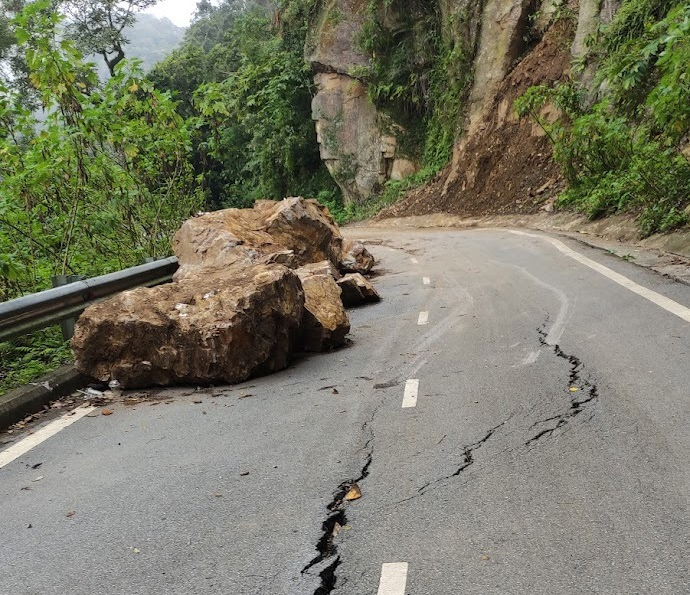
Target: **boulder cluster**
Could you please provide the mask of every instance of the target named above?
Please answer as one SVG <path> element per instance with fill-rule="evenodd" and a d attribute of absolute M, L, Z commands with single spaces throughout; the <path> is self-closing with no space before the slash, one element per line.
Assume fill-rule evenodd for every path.
<path fill-rule="evenodd" d="M 324 351 L 343 345 L 350 326 L 345 308 L 381 299 L 364 275 L 370 272 L 375 260 L 362 244 L 344 239 L 327 208 L 313 200 L 290 198 L 280 201 L 258 201 L 252 209 L 229 209 L 203 214 L 186 221 L 175 235 L 173 247 L 180 266 L 171 283 L 149 288 L 136 288 L 87 308 L 78 320 L 73 341 L 77 370 L 101 381 L 117 380 L 124 389 L 190 383 L 237 383 L 253 376 L 284 369 L 296 351 Z"/>

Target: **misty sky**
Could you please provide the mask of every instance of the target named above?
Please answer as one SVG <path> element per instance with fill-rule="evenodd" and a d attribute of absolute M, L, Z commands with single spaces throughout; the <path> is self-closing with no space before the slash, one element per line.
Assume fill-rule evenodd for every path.
<path fill-rule="evenodd" d="M 155 6 L 145 11 L 158 17 L 166 17 L 172 21 L 175 25 L 182 27 L 188 26 L 191 18 L 196 8 L 196 0 L 161 0 Z"/>

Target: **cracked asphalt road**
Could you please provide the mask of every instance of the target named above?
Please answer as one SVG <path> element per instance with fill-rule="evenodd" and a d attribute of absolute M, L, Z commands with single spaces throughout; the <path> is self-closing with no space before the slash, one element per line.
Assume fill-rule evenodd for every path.
<path fill-rule="evenodd" d="M 115 407 L 112 416 L 85 417 L 0 470 L 0 595 L 210 594 L 341 595 L 377 593 L 383 563 L 407 562 L 407 595 L 690 594 L 690 324 L 568 257 L 545 241 L 500 230 L 425 231 L 354 228 L 348 234 L 369 240 L 382 274 L 375 281 L 385 301 L 351 312 L 353 345 L 337 352 L 300 358 L 289 370 L 237 386 L 193 391 L 188 388 L 160 391 L 160 401 Z M 569 247 L 642 285 L 690 308 L 690 288 L 604 253 L 564 240 Z M 416 408 L 401 408 L 406 379 L 420 379 Z M 362 499 L 342 500 L 353 481 L 362 489 Z M 419 312 L 429 312 L 428 324 L 417 324 Z"/>

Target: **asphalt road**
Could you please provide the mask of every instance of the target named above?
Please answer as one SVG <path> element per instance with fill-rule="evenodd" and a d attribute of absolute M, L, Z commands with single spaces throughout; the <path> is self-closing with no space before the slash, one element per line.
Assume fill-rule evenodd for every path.
<path fill-rule="evenodd" d="M 133 406 L 117 404 L 112 415 L 85 416 L 0 469 L 0 595 L 160 595 L 164 594 L 299 595 L 547 595 L 619 594 L 680 595 L 690 593 L 690 340 L 690 288 L 565 238 L 560 249 L 547 239 L 498 230 L 438 231 L 351 229 L 349 235 L 367 239 L 380 264 L 375 282 L 385 301 L 351 312 L 352 345 L 334 353 L 305 356 L 284 372 L 233 387 L 157 391 L 155 400 Z M 361 499 L 341 501 L 353 480 L 361 487 Z"/>

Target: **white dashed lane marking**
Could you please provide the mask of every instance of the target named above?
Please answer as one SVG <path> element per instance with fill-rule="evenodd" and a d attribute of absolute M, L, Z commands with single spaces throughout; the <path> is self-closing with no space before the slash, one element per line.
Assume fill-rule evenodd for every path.
<path fill-rule="evenodd" d="M 419 379 L 408 379 L 405 384 L 404 395 L 402 403 L 402 408 L 409 408 L 416 407 L 418 394 L 419 384 Z"/>
<path fill-rule="evenodd" d="M 408 569 L 408 563 L 386 563 L 382 565 L 380 581 L 377 595 L 405 595 L 406 582 Z"/>

